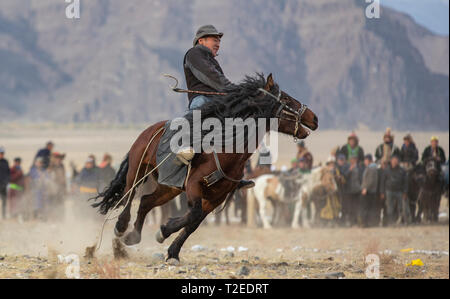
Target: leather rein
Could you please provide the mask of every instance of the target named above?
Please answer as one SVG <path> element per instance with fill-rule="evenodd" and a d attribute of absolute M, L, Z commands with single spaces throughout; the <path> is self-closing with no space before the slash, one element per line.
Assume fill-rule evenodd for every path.
<path fill-rule="evenodd" d="M 294 136 L 297 135 L 303 115 L 306 111 L 308 107 L 304 104 L 300 103 L 300 107 L 298 110 L 294 110 L 285 103 L 281 101 L 281 89 L 279 92 L 278 96 L 276 96 L 262 88 L 257 89 L 266 95 L 271 97 L 275 99 L 280 105 L 275 115 L 279 120 L 284 120 L 292 122 L 295 122 L 295 130 L 293 134 L 294 138 L 294 142 L 298 138 Z M 191 93 L 205 95 L 227 95 L 227 93 L 189 90 L 178 88 L 179 80 L 173 76 L 166 74 L 162 76 L 175 80 L 175 85 L 170 87 L 174 92 L 181 93 Z M 286 115 L 287 117 L 282 116 Z"/>

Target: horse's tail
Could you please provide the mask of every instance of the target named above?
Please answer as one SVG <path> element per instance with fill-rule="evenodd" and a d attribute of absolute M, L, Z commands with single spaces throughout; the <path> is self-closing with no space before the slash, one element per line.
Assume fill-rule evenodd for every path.
<path fill-rule="evenodd" d="M 104 191 L 100 193 L 92 199 L 98 200 L 96 199 L 103 198 L 102 201 L 93 204 L 91 205 L 95 208 L 99 207 L 99 212 L 104 215 L 111 209 L 115 207 L 115 206 L 121 199 L 126 186 L 126 182 L 127 174 L 129 166 L 129 154 L 127 154 L 124 160 L 123 160 L 115 177 Z"/>

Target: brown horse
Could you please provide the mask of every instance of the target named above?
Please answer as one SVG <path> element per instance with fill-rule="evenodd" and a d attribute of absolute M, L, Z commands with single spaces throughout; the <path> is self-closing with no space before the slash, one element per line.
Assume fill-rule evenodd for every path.
<path fill-rule="evenodd" d="M 168 260 L 173 258 L 179 260 L 179 252 L 186 239 L 195 231 L 206 216 L 226 200 L 230 193 L 234 191 L 243 175 L 245 163 L 253 154 L 246 145 L 244 153 L 221 153 L 217 155 L 221 167 L 226 176 L 209 187 L 204 184 L 204 177 L 219 169 L 212 153 L 197 153 L 191 163 L 191 168 L 183 190 L 178 189 L 157 183 L 158 172 L 154 172 L 148 179 L 154 184 L 153 192 L 142 196 L 133 230 L 123 238 L 125 245 L 132 245 L 140 242 L 142 228 L 146 215 L 152 208 L 163 205 L 185 190 L 187 196 L 189 209 L 184 216 L 170 219 L 166 225 L 161 225 L 160 229 L 157 234 L 157 241 L 161 243 L 172 234 L 182 230 L 168 249 Z M 318 118 L 311 110 L 281 90 L 270 75 L 265 79 L 261 74 L 253 78 L 248 76 L 241 84 L 226 89 L 227 96 L 212 98 L 210 103 L 205 104 L 200 108 L 202 118 L 215 117 L 222 121 L 226 118 L 259 119 L 264 118 L 268 125 L 270 118 L 276 118 L 278 122 L 278 132 L 290 135 L 296 138 L 303 139 L 309 135 L 309 131 L 303 126 L 315 131 L 318 127 Z M 156 159 L 156 153 L 161 136 L 160 129 L 165 125 L 166 120 L 151 126 L 142 133 L 132 146 L 127 156 L 121 165 L 116 177 L 107 189 L 97 197 L 104 200 L 93 204 L 103 215 L 115 207 L 125 193 L 133 186 L 136 175 L 138 179 L 144 177 L 147 170 L 152 170 L 157 166 Z M 116 236 L 121 237 L 127 229 L 130 218 L 131 199 L 130 199 L 121 213 L 115 227 Z M 153 142 L 146 151 L 149 141 L 156 136 Z M 134 189 L 131 193 L 131 198 L 134 196 Z M 139 167 L 142 156 L 142 165 Z M 257 139 L 257 144 L 262 141 Z M 270 126 L 266 126 L 268 132 Z"/>

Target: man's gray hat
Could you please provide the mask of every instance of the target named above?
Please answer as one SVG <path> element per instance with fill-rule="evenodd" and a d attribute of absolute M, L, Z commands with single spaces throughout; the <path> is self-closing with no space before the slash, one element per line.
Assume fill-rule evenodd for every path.
<path fill-rule="evenodd" d="M 206 36 L 217 36 L 222 37 L 224 34 L 220 32 L 218 32 L 216 28 L 212 25 L 204 25 L 199 28 L 196 34 L 195 38 L 193 42 L 193 46 L 195 46 L 200 38 L 202 38 Z"/>

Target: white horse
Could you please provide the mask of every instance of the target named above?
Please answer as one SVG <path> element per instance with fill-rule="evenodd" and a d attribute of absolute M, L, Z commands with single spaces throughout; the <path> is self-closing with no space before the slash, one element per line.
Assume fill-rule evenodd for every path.
<path fill-rule="evenodd" d="M 317 208 L 313 199 L 314 191 L 319 188 L 323 188 L 329 194 L 337 191 L 337 185 L 332 171 L 326 166 L 318 167 L 312 170 L 310 174 L 305 174 L 301 180 L 301 185 L 296 202 L 294 210 L 294 214 L 292 222 L 292 228 L 299 228 L 299 217 L 302 216 L 302 223 L 303 227 L 309 228 L 310 226 L 307 215 L 307 207 L 308 203 L 311 204 L 311 222 L 314 223 L 316 216 Z"/>
<path fill-rule="evenodd" d="M 277 215 L 277 203 L 289 203 L 296 199 L 297 191 L 299 187 L 298 183 L 301 177 L 300 175 L 296 175 L 289 177 L 284 175 L 266 174 L 255 178 L 255 187 L 249 192 L 253 192 L 253 195 L 257 201 L 259 214 L 264 228 L 267 229 L 271 228 L 272 226 L 266 216 L 266 207 L 269 200 L 274 204 L 274 211 L 273 215 Z"/>

